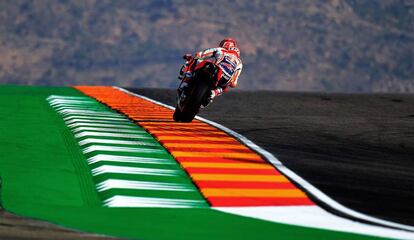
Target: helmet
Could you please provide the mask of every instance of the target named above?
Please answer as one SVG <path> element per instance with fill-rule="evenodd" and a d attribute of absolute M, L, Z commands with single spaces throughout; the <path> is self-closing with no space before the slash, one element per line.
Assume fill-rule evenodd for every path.
<path fill-rule="evenodd" d="M 232 47 L 237 47 L 237 43 L 235 39 L 230 38 L 226 38 L 224 39 L 220 42 L 219 47 L 225 48 L 226 49 L 230 49 Z"/>

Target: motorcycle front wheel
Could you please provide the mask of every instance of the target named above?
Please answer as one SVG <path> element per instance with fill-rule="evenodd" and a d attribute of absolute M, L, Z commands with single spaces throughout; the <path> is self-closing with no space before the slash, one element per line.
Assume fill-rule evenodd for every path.
<path fill-rule="evenodd" d="M 210 88 L 206 82 L 201 79 L 199 81 L 195 82 L 190 88 L 188 92 L 187 97 L 181 105 L 181 109 L 177 106 L 173 115 L 173 119 L 177 122 L 191 122 L 199 111 L 201 105 L 205 100 L 207 98 L 210 91 Z"/>

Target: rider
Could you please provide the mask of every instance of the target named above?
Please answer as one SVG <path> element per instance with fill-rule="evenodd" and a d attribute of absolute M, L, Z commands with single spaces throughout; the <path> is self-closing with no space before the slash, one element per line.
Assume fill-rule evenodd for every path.
<path fill-rule="evenodd" d="M 227 91 L 229 86 L 233 88 L 237 86 L 239 76 L 241 72 L 243 66 L 240 57 L 240 51 L 238 47 L 235 39 L 229 38 L 225 38 L 220 42 L 219 47 L 206 49 L 206 50 L 197 52 L 193 58 L 191 54 L 184 55 L 183 58 L 187 60 L 183 66 L 180 71 L 179 79 L 182 80 L 184 77 L 184 82 L 192 76 L 192 72 L 189 67 L 190 63 L 194 60 L 201 60 L 212 59 L 218 67 L 219 66 L 222 70 L 222 77 L 219 81 L 218 86 L 214 89 L 211 90 L 210 97 L 210 102 L 216 97 Z"/>

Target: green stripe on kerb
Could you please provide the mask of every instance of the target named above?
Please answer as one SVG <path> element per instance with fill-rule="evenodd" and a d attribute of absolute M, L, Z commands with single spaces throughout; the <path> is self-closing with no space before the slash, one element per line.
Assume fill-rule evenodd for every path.
<path fill-rule="evenodd" d="M 171 156 L 155 139 L 142 128 L 132 123 L 129 119 L 96 101 L 88 97 L 72 97 L 53 95 L 46 98 L 49 103 L 63 118 L 65 122 L 71 130 L 88 162 L 99 195 L 105 207 L 163 207 L 174 208 L 205 207 L 209 206 L 183 170 Z"/>

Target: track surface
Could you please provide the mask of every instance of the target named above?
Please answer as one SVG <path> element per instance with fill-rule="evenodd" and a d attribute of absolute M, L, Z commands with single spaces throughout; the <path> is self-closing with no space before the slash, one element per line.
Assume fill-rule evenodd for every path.
<path fill-rule="evenodd" d="M 332 197 L 347 206 L 359 211 L 398 222 L 414 225 L 414 208 L 411 203 L 414 198 L 413 148 L 414 138 L 414 96 L 405 95 L 353 95 L 256 92 L 230 92 L 220 98 L 200 115 L 224 125 L 242 134 L 273 153 L 290 168 Z M 0 237 L 10 239 L 85 239 L 109 239 L 104 236 L 85 234 L 58 227 L 48 223 L 17 217 L 8 213 L 0 212 Z M 136 92 L 163 102 L 174 105 L 174 90 L 155 90 L 137 89 Z"/>
<path fill-rule="evenodd" d="M 38 221 L 26 218 L 19 217 L 12 214 L 6 212 L 0 209 L 0 239 L 20 239 L 18 240 L 26 239 L 49 239 L 51 240 L 60 239 L 64 240 L 69 239 L 76 239 L 99 240 L 103 240 L 116 239 L 110 237 L 102 236 L 95 234 L 89 234 L 80 232 L 57 226 L 53 224 L 41 221 Z"/>
<path fill-rule="evenodd" d="M 334 199 L 349 208 L 380 218 L 410 225 L 414 225 L 414 150 L 414 95 L 370 94 L 372 95 L 356 94 L 286 93 L 282 92 L 250 92 L 234 91 L 221 96 L 200 115 L 230 128 L 243 135 L 275 155 L 288 167 Z M 162 89 L 128 89 L 135 92 L 170 105 L 175 105 L 175 91 Z"/>

